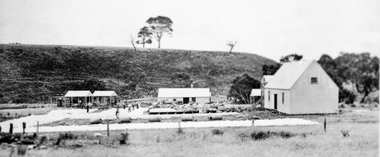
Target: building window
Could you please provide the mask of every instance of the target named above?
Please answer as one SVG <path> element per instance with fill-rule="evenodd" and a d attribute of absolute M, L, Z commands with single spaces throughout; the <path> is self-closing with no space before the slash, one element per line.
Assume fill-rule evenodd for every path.
<path fill-rule="evenodd" d="M 193 102 L 196 102 L 196 98 L 194 97 L 193 96 L 191 101 Z"/>
<path fill-rule="evenodd" d="M 282 102 L 284 105 L 284 93 L 282 93 Z"/>
<path fill-rule="evenodd" d="M 318 83 L 318 81 L 317 77 L 311 77 L 311 83 L 314 84 Z"/>
<path fill-rule="evenodd" d="M 268 101 L 270 101 L 270 91 L 268 91 Z"/>

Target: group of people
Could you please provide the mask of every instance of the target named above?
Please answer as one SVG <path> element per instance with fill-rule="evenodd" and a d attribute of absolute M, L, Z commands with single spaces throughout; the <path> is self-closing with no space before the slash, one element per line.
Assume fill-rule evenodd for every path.
<path fill-rule="evenodd" d="M 131 103 L 127 105 L 124 104 L 123 107 L 123 109 L 126 109 L 127 106 L 128 109 L 128 113 L 133 111 L 135 108 L 138 109 L 139 109 L 139 104 L 137 103 Z M 119 119 L 119 106 L 117 106 L 116 114 L 116 118 Z"/>
<path fill-rule="evenodd" d="M 126 106 L 125 103 L 123 106 L 124 110 L 127 106 L 128 108 L 128 112 L 132 112 L 132 110 L 136 109 L 134 108 L 139 109 L 139 107 L 138 103 L 131 103 Z"/>

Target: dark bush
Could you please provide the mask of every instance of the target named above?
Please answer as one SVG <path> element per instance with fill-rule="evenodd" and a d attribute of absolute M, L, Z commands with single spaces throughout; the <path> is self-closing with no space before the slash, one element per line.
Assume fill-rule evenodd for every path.
<path fill-rule="evenodd" d="M 177 134 L 184 134 L 183 128 L 179 127 L 176 131 Z"/>
<path fill-rule="evenodd" d="M 349 131 L 347 130 L 341 130 L 341 132 L 344 138 L 345 137 L 349 137 Z"/>
<path fill-rule="evenodd" d="M 283 138 L 289 138 L 295 136 L 295 134 L 288 132 L 282 131 L 278 133 L 277 134 L 277 135 Z M 274 133 L 276 133 L 275 131 Z"/>
<path fill-rule="evenodd" d="M 267 133 L 262 131 L 258 132 L 255 132 L 251 133 L 251 139 L 256 140 L 264 140 L 268 138 L 269 138 L 269 130 Z"/>
<path fill-rule="evenodd" d="M 356 99 L 356 95 L 352 92 L 346 89 L 340 89 L 339 92 L 339 97 L 340 101 L 347 103 L 345 104 L 350 104 L 354 103 L 355 99 Z"/>
<path fill-rule="evenodd" d="M 17 155 L 20 156 L 24 156 L 26 153 L 27 149 L 27 145 L 18 145 L 17 148 Z"/>
<path fill-rule="evenodd" d="M 251 133 L 251 138 L 254 140 L 264 140 L 270 137 L 275 136 L 283 138 L 288 138 L 293 137 L 296 135 L 290 132 L 281 131 L 279 132 L 273 132 L 267 131 L 269 132 L 259 131 L 259 132 L 255 132 Z"/>
<path fill-rule="evenodd" d="M 222 136 L 224 133 L 224 131 L 217 129 L 213 129 L 212 132 L 213 135 L 218 135 Z"/>
<path fill-rule="evenodd" d="M 59 135 L 58 139 L 66 140 L 67 139 L 71 139 L 69 140 L 74 139 L 78 139 L 78 136 L 70 132 L 65 132 L 67 133 L 59 133 Z"/>
<path fill-rule="evenodd" d="M 129 133 L 128 132 L 126 133 L 121 133 L 121 138 L 119 139 L 120 145 L 123 145 L 128 143 L 129 137 Z"/>

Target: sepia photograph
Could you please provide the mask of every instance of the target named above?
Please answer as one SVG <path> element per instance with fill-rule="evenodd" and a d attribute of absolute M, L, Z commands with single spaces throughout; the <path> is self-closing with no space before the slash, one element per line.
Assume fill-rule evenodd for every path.
<path fill-rule="evenodd" d="M 0 157 L 234 157 L 379 157 L 379 67 L 380 45 L 380 0 L 162 0 L 0 0 Z"/>

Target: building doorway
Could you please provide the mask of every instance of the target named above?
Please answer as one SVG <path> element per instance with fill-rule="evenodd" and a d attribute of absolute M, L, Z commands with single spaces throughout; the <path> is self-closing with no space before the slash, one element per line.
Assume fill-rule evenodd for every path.
<path fill-rule="evenodd" d="M 274 109 L 277 110 L 277 94 L 274 94 Z"/>

